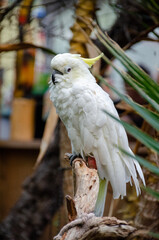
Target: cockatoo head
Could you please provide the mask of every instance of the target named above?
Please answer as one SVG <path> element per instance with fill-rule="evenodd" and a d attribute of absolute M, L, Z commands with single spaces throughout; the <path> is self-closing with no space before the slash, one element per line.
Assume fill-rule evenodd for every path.
<path fill-rule="evenodd" d="M 103 54 L 102 54 L 95 58 L 91 59 L 86 59 L 77 54 L 63 53 L 64 54 L 59 54 L 54 57 L 51 62 L 51 68 L 53 69 L 52 78 L 52 82 L 54 85 L 63 81 L 71 83 L 79 79 L 85 78 L 86 75 L 88 77 L 86 78 L 87 80 L 89 75 L 91 79 L 93 77 L 90 72 L 89 69 L 98 59 L 102 57 Z"/>

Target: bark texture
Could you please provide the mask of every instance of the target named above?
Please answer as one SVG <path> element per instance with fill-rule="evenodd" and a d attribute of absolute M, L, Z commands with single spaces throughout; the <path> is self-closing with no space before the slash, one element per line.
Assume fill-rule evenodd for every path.
<path fill-rule="evenodd" d="M 100 218 L 102 217 L 96 217 L 92 214 L 93 215 L 89 214 L 77 219 L 70 223 L 65 226 L 61 231 L 54 239 L 55 240 L 76 240 L 78 239 L 83 240 L 87 240 L 87 239 L 91 240 L 100 239 L 100 240 L 105 239 L 110 239 L 108 240 L 115 239 L 125 239 L 129 237 L 136 229 L 133 227 L 129 225 L 124 221 L 119 220 L 114 217 L 108 218 L 110 217 L 106 217 Z"/>
<path fill-rule="evenodd" d="M 67 206 L 68 210 L 69 218 L 70 221 L 75 219 L 86 214 L 88 214 L 94 212 L 95 205 L 98 193 L 99 187 L 99 178 L 96 169 L 91 169 L 87 167 L 85 162 L 82 159 L 78 158 L 74 161 L 73 165 L 74 191 L 74 199 L 71 199 L 71 197 L 66 196 L 67 202 Z"/>
<path fill-rule="evenodd" d="M 93 19 L 95 18 L 96 4 L 97 1 L 95 0 L 78 0 L 76 7 L 75 14 L 76 17 L 74 25 L 71 28 L 73 34 L 72 38 L 70 42 L 70 52 L 73 53 L 78 53 L 82 55 L 84 57 L 88 57 L 88 54 L 86 46 L 87 40 L 85 37 L 85 35 L 81 32 L 81 28 L 85 31 L 86 31 L 89 36 L 91 32 L 87 25 L 82 21 L 80 20 L 81 16 L 83 18 L 89 18 Z"/>

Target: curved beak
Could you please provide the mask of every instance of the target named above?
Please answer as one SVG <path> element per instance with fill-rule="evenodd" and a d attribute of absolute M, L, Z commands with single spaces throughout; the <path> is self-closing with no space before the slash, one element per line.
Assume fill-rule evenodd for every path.
<path fill-rule="evenodd" d="M 55 78 L 55 76 L 56 74 L 63 75 L 63 73 L 55 69 L 54 69 L 52 73 L 52 76 L 51 76 L 53 84 L 55 85 L 56 81 L 57 82 Z"/>

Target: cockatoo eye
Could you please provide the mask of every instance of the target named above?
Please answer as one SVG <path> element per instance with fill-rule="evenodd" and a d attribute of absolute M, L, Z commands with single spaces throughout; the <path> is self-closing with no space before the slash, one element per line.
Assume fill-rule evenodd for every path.
<path fill-rule="evenodd" d="M 66 67 L 66 73 L 69 73 L 71 71 L 71 67 Z"/>

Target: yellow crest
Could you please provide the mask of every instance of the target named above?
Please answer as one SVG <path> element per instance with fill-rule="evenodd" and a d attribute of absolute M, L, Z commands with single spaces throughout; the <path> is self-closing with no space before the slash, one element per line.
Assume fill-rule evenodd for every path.
<path fill-rule="evenodd" d="M 90 68 L 94 63 L 95 65 L 95 61 L 96 62 L 105 54 L 101 53 L 100 55 L 94 58 L 81 58 L 85 63 L 89 65 Z"/>

